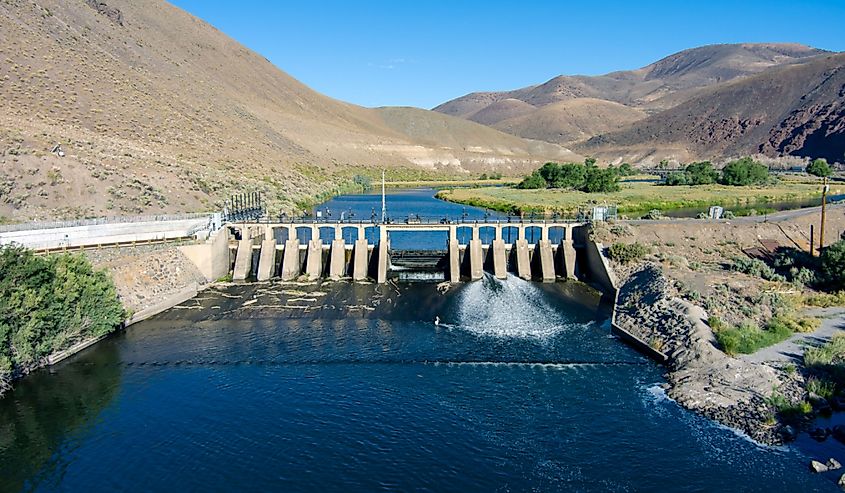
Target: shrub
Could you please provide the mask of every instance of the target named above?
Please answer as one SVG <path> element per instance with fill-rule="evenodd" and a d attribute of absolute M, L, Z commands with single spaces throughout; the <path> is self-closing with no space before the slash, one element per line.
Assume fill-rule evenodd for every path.
<path fill-rule="evenodd" d="M 803 303 L 808 306 L 823 307 L 845 306 L 845 291 L 841 291 L 832 294 L 820 293 L 806 296 L 803 300 Z"/>
<path fill-rule="evenodd" d="M 659 220 L 663 217 L 662 212 L 658 209 L 651 209 L 647 214 L 642 217 L 642 219 L 651 220 Z"/>
<path fill-rule="evenodd" d="M 541 176 L 539 172 L 535 171 L 535 172 L 523 179 L 517 186 L 517 188 L 522 189 L 537 189 L 546 188 L 547 184 L 546 180 Z"/>
<path fill-rule="evenodd" d="M 723 328 L 715 332 L 716 337 L 724 352 L 730 355 L 743 354 L 750 354 L 762 348 L 767 347 L 782 341 L 790 337 L 793 333 L 786 324 L 778 324 L 770 325 L 763 329 L 751 323 L 744 323 L 739 326 Z"/>
<path fill-rule="evenodd" d="M 834 335 L 827 343 L 817 347 L 809 347 L 805 349 L 804 356 L 804 365 L 811 368 L 816 367 L 823 367 L 841 364 L 845 361 L 845 335 Z"/>
<path fill-rule="evenodd" d="M 89 262 L 82 255 L 68 255 L 36 256 L 30 251 L 19 247 L 1 247 L 0 252 L 0 342 L 0 387 L 9 381 L 14 372 L 36 365 L 43 358 L 54 352 L 65 349 L 82 340 L 103 335 L 112 331 L 124 320 L 125 314 L 111 280 L 105 272 L 93 270 Z"/>
<path fill-rule="evenodd" d="M 735 214 L 731 211 L 724 211 L 722 217 L 723 219 L 730 220 L 735 219 Z"/>
<path fill-rule="evenodd" d="M 820 259 L 822 273 L 825 278 L 828 289 L 841 290 L 845 289 L 845 240 L 840 240 L 824 249 Z"/>
<path fill-rule="evenodd" d="M 611 245 L 608 250 L 609 255 L 612 260 L 625 264 L 642 259 L 648 252 L 648 248 L 646 246 L 636 242 L 630 244 L 620 243 L 618 242 Z"/>
<path fill-rule="evenodd" d="M 768 405 L 776 410 L 776 412 L 784 418 L 788 420 L 799 418 L 812 412 L 812 405 L 806 401 L 792 402 L 777 391 L 773 391 L 772 395 L 766 400 Z"/>
<path fill-rule="evenodd" d="M 353 182 L 361 187 L 363 192 L 369 192 L 372 188 L 372 184 L 371 180 L 368 176 L 360 175 L 355 175 L 353 178 Z"/>
<path fill-rule="evenodd" d="M 671 172 L 665 177 L 664 184 L 668 186 L 680 186 L 688 184 L 685 173 L 679 172 Z"/>
<path fill-rule="evenodd" d="M 755 161 L 749 157 L 746 157 L 741 159 L 729 162 L 723 169 L 720 182 L 725 185 L 738 186 L 762 185 L 768 182 L 769 176 L 769 171 L 767 167 Z"/>
<path fill-rule="evenodd" d="M 785 277 L 775 272 L 773 268 L 769 266 L 764 262 L 758 259 L 739 257 L 734 259 L 731 268 L 736 271 L 765 279 L 770 281 L 785 282 Z"/>
<path fill-rule="evenodd" d="M 832 173 L 832 169 L 825 159 L 815 159 L 807 166 L 806 171 L 808 174 L 819 177 L 829 177 Z"/>
<path fill-rule="evenodd" d="M 808 392 L 815 394 L 826 399 L 830 399 L 835 393 L 835 384 L 829 381 L 816 378 L 808 378 L 806 387 Z"/>

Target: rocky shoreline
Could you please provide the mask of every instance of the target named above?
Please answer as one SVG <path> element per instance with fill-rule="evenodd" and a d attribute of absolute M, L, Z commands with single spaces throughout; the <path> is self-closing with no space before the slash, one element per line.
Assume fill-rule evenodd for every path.
<path fill-rule="evenodd" d="M 622 281 L 616 308 L 616 322 L 620 327 L 645 341 L 652 347 L 667 356 L 666 394 L 684 407 L 731 428 L 741 431 L 757 442 L 770 445 L 782 444 L 796 435 L 795 427 L 777 421 L 775 411 L 768 401 L 774 390 L 787 399 L 797 400 L 803 397 L 804 390 L 797 380 L 789 377 L 783 370 L 766 364 L 748 362 L 728 356 L 718 348 L 712 331 L 705 323 L 707 316 L 703 309 L 673 295 L 670 284 L 657 266 L 647 263 L 627 272 L 617 272 Z"/>

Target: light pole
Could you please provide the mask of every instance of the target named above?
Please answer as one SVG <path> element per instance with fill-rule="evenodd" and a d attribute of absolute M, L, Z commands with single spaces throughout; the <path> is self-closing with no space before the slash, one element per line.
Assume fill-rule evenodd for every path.
<path fill-rule="evenodd" d="M 822 191 L 821 221 L 820 227 L 819 248 L 820 253 L 824 246 L 825 231 L 826 213 L 826 197 L 829 190 L 829 186 L 827 182 L 828 179 L 825 175 L 824 179 Z"/>

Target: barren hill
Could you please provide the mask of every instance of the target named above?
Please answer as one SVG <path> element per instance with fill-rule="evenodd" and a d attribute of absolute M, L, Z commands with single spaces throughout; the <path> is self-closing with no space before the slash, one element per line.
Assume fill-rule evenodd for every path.
<path fill-rule="evenodd" d="M 429 169 L 454 174 L 496 169 L 503 171 L 527 169 L 545 159 L 572 155 L 563 148 L 517 139 L 477 124 L 425 111 L 412 111 L 417 126 L 460 128 L 460 133 L 424 134 L 386 122 L 382 111 L 359 107 L 320 95 L 204 22 L 161 0 L 4 0 L 0 10 L 0 219 L 192 210 L 210 207 L 237 190 L 261 188 L 276 202 L 275 207 L 288 209 L 304 198 L 336 188 L 355 173 L 385 166 Z M 67 154 L 63 159 L 49 153 L 55 143 L 62 143 Z M 403 108 L 392 113 L 412 113 Z"/>
<path fill-rule="evenodd" d="M 826 52 L 817 49 L 795 44 L 735 44 L 705 46 L 682 51 L 640 69 L 615 72 L 600 76 L 558 76 L 542 84 L 511 91 L 473 93 L 442 104 L 433 110 L 507 130 L 517 135 L 531 135 L 538 138 L 541 133 L 551 142 L 568 143 L 567 136 L 581 133 L 549 131 L 545 132 L 523 132 L 526 126 L 540 127 L 542 123 L 531 124 L 530 107 L 545 108 L 546 111 L 534 110 L 535 117 L 546 122 L 550 119 L 562 120 L 565 115 L 554 118 L 549 106 L 565 101 L 584 99 L 598 105 L 594 110 L 596 119 L 608 115 L 607 100 L 651 113 L 672 107 L 687 99 L 703 88 L 755 74 L 774 66 L 797 63 Z M 576 123 L 588 137 L 604 130 L 602 121 L 594 130 Z M 623 110 L 617 125 L 625 125 L 634 113 Z M 520 117 L 520 125 L 507 125 L 504 120 Z M 514 101 L 523 102 L 525 106 L 516 105 Z M 589 115 L 589 108 L 584 106 L 585 114 Z M 561 104 L 560 109 L 570 108 Z"/>
<path fill-rule="evenodd" d="M 522 137 L 550 142 L 576 142 L 603 133 L 618 129 L 646 117 L 645 112 L 640 109 L 626 106 L 619 103 L 591 98 L 580 98 L 561 101 L 544 106 L 527 113 L 496 122 L 493 126 L 505 132 Z"/>
<path fill-rule="evenodd" d="M 831 161 L 841 162 L 845 156 L 845 53 L 817 57 L 800 64 L 770 69 L 758 75 L 713 87 L 670 109 L 651 116 L 624 129 L 593 138 L 579 148 L 584 151 L 611 157 L 625 156 L 634 159 L 672 148 L 680 160 L 758 153 L 774 156 L 787 154 L 810 157 L 824 157 Z"/>

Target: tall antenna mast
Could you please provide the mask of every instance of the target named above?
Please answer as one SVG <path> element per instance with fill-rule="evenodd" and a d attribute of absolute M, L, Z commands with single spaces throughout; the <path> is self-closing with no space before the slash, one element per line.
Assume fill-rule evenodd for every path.
<path fill-rule="evenodd" d="M 386 210 L 385 187 L 385 170 L 383 170 L 382 175 L 382 209 L 381 214 L 382 216 L 381 221 L 383 224 L 386 223 Z"/>

